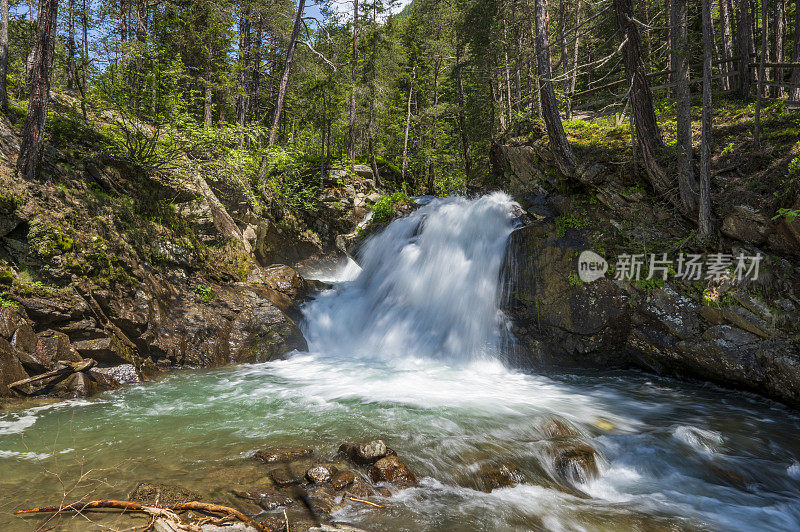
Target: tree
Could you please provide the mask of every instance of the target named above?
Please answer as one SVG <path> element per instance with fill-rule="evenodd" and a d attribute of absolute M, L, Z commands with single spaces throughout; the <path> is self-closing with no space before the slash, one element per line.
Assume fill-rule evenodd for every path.
<path fill-rule="evenodd" d="M 36 178 L 38 171 L 38 165 L 44 138 L 46 122 L 55 41 L 57 29 L 57 16 L 58 0 L 41 0 L 38 18 L 38 29 L 34 52 L 33 67 L 31 73 L 31 84 L 30 97 L 23 129 L 23 135 L 17 163 L 17 171 L 25 178 L 31 180 Z"/>
<path fill-rule="evenodd" d="M 348 157 L 352 165 L 355 159 L 356 125 L 356 89 L 358 65 L 359 9 L 359 0 L 354 0 L 353 21 L 352 53 L 351 62 L 351 81 L 350 98 L 349 131 Z"/>
<path fill-rule="evenodd" d="M 281 78 L 278 90 L 277 97 L 272 119 L 272 126 L 270 130 L 269 146 L 273 147 L 276 139 L 287 88 L 289 77 L 301 24 L 303 23 L 303 16 L 305 4 L 305 0 L 300 0 L 288 48 L 287 49 L 283 72 Z"/>
<path fill-rule="evenodd" d="M 800 0 L 795 0 L 795 18 L 794 41 L 794 47 L 792 57 L 792 62 L 800 62 Z M 789 98 L 794 101 L 800 101 L 800 68 L 792 68 L 791 83 L 793 87 Z"/>
<path fill-rule="evenodd" d="M 680 151 L 678 177 L 680 197 L 684 213 L 695 213 L 697 189 L 694 171 L 691 121 L 690 111 L 691 107 L 689 62 L 688 58 L 689 52 L 687 29 L 687 0 L 672 0 L 671 5 L 671 56 L 671 60 L 675 73 L 673 79 L 675 86 L 677 137 L 677 144 Z"/>
<path fill-rule="evenodd" d="M 9 19 L 8 0 L 0 0 L 0 108 L 5 113 L 8 109 L 7 78 L 8 56 L 9 40 L 8 33 Z"/>
<path fill-rule="evenodd" d="M 575 174 L 576 167 L 575 158 L 563 128 L 551 79 L 552 78 L 550 52 L 548 37 L 547 0 L 535 0 L 536 56 L 537 71 L 540 83 L 540 93 L 543 114 L 548 134 L 550 147 L 562 174 L 569 177 Z"/>
<path fill-rule="evenodd" d="M 663 148 L 663 141 L 654 111 L 651 92 L 644 64 L 641 58 L 639 33 L 633 17 L 632 0 L 614 0 L 614 9 L 623 44 L 622 48 L 635 131 L 637 149 L 641 156 L 650 182 L 655 190 L 683 212 L 683 204 L 674 193 L 672 183 L 659 164 L 658 158 Z"/>
<path fill-rule="evenodd" d="M 731 29 L 729 4 L 730 0 L 719 0 L 722 38 L 723 52 L 723 60 L 733 60 L 733 48 L 731 38 Z M 733 85 L 732 81 L 733 67 L 732 63 L 727 61 L 722 64 L 725 75 L 722 79 L 722 85 L 724 90 L 730 90 Z"/>
<path fill-rule="evenodd" d="M 713 36 L 711 28 L 711 0 L 702 0 L 702 22 L 704 51 L 703 74 L 703 99 L 702 122 L 701 158 L 700 173 L 700 188 L 698 226 L 699 226 L 698 237 L 702 240 L 708 240 L 712 235 L 710 187 L 712 127 L 713 114 L 712 103 L 712 67 L 711 52 Z"/>
<path fill-rule="evenodd" d="M 760 55 L 758 66 L 758 74 L 757 93 L 755 113 L 754 138 L 755 146 L 761 147 L 761 113 L 762 101 L 764 93 L 765 69 L 765 63 L 767 60 L 767 48 L 768 44 L 767 37 L 767 4 L 765 0 L 761 0 L 762 8 L 761 14 L 762 20 L 762 37 Z"/>

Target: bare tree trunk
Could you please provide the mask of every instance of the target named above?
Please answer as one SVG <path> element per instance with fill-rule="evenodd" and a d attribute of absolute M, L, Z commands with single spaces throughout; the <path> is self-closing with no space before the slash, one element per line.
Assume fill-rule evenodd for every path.
<path fill-rule="evenodd" d="M 348 156 L 351 166 L 354 164 L 355 156 L 356 130 L 356 91 L 358 58 L 358 42 L 359 30 L 358 26 L 359 14 L 359 0 L 354 0 L 353 35 L 352 43 L 351 76 L 350 108 L 349 123 L 349 133 Z"/>
<path fill-rule="evenodd" d="M 237 95 L 236 116 L 237 122 L 240 127 L 244 128 L 247 122 L 249 103 L 248 98 L 250 63 L 250 26 L 251 12 L 249 4 L 242 4 L 241 11 L 239 29 L 240 36 L 239 49 L 239 94 Z M 242 137 L 239 143 L 241 147 L 244 143 L 244 138 Z"/>
<path fill-rule="evenodd" d="M 794 46 L 792 58 L 792 62 L 800 62 L 800 0 L 795 0 L 795 19 L 794 42 Z M 790 99 L 793 101 L 800 101 L 800 68 L 795 67 L 792 71 L 791 79 L 792 89 L 791 87 Z"/>
<path fill-rule="evenodd" d="M 723 55 L 722 59 L 729 60 L 733 58 L 731 35 L 730 17 L 728 7 L 729 0 L 719 0 L 722 38 L 722 51 Z M 733 82 L 732 80 L 733 66 L 731 62 L 727 62 L 722 64 L 724 76 L 722 79 L 722 84 L 723 90 L 731 90 Z"/>
<path fill-rule="evenodd" d="M 75 34 L 74 11 L 75 11 L 74 0 L 68 0 L 68 30 L 67 53 L 67 74 L 66 87 L 67 91 L 73 90 L 76 75 L 75 62 Z"/>
<path fill-rule="evenodd" d="M 561 173 L 568 178 L 574 175 L 576 168 L 575 158 L 563 128 L 552 83 L 551 63 L 548 37 L 547 4 L 546 0 L 535 0 L 535 18 L 537 62 L 537 72 L 541 85 L 540 93 L 544 118 L 549 139 L 549 144 Z"/>
<path fill-rule="evenodd" d="M 579 48 L 581 31 L 578 28 L 575 32 L 574 48 L 572 60 L 570 67 L 571 73 L 566 101 L 566 108 L 565 113 L 566 119 L 571 120 L 572 118 L 572 95 L 575 92 L 577 84 L 577 75 L 579 56 Z M 577 0 L 576 11 L 576 29 L 581 25 L 581 18 L 582 0 Z"/>
<path fill-rule="evenodd" d="M 755 113 L 754 140 L 756 146 L 761 147 L 761 110 L 764 93 L 765 63 L 767 59 L 767 49 L 768 45 L 767 34 L 767 5 L 766 1 L 762 0 L 761 21 L 762 19 L 762 34 L 760 56 L 758 68 L 758 74 L 757 95 Z"/>
<path fill-rule="evenodd" d="M 431 142 L 432 156 L 429 165 L 427 189 L 427 193 L 432 195 L 435 194 L 435 167 L 437 144 L 437 135 L 438 117 L 437 117 L 439 101 L 439 78 L 441 62 L 441 57 L 437 52 L 434 69 L 434 85 L 433 106 L 434 110 L 432 118 L 432 138 Z"/>
<path fill-rule="evenodd" d="M 57 16 L 58 0 L 41 0 L 39 11 L 37 39 L 35 46 L 34 63 L 31 75 L 31 90 L 20 150 L 17 162 L 17 171 L 26 179 L 32 180 L 36 178 L 38 171 L 38 166 L 45 132 L 51 75 L 57 27 Z"/>
<path fill-rule="evenodd" d="M 276 141 L 277 133 L 285 98 L 286 91 L 288 84 L 290 73 L 292 63 L 304 11 L 305 0 L 300 0 L 297 13 L 284 64 L 283 74 L 280 81 L 277 98 L 273 114 L 269 140 L 269 146 L 273 147 Z"/>
<path fill-rule="evenodd" d="M 684 212 L 691 213 L 696 212 L 697 187 L 694 173 L 691 118 L 690 77 L 688 56 L 687 13 L 687 0 L 671 0 L 671 25 L 672 63 L 675 70 L 674 74 L 676 107 L 677 143 L 680 153 L 678 172 L 679 192 Z"/>
<path fill-rule="evenodd" d="M 774 32 L 775 36 L 774 43 L 775 47 L 774 62 L 781 63 L 785 61 L 784 44 L 784 38 L 786 22 L 786 0 L 777 0 L 775 8 L 775 15 Z M 776 83 L 783 83 L 784 77 L 784 70 L 781 68 L 774 68 L 772 80 Z M 775 86 L 771 88 L 771 94 L 773 98 L 780 98 L 783 94 L 783 88 Z"/>
<path fill-rule="evenodd" d="M 671 35 L 671 28 L 672 24 L 671 15 L 671 0 L 664 0 L 664 17 L 665 21 L 664 30 L 664 40 L 667 44 L 667 50 L 672 50 Z M 672 63 L 672 57 L 670 53 L 665 54 L 667 59 L 666 64 L 666 70 L 670 72 L 675 69 Z M 665 77 L 665 82 L 669 84 L 672 80 L 672 73 L 667 73 Z"/>
<path fill-rule="evenodd" d="M 644 64 L 641 59 L 638 29 L 633 19 L 632 0 L 614 0 L 614 8 L 620 32 L 625 43 L 623 47 L 623 57 L 630 94 L 631 108 L 636 132 L 638 151 L 642 158 L 649 179 L 654 189 L 683 212 L 683 205 L 673 190 L 674 186 L 672 181 L 661 168 L 658 158 L 663 147 L 663 141 L 652 103 L 652 96 Z"/>
<path fill-rule="evenodd" d="M 462 143 L 463 154 L 465 167 L 466 181 L 469 181 L 471 174 L 472 163 L 470 145 L 466 129 L 465 105 L 463 79 L 463 67 L 461 60 L 462 47 L 460 43 L 456 46 L 456 67 L 458 95 L 458 119 L 459 127 Z"/>
<path fill-rule="evenodd" d="M 260 99 L 261 73 L 264 15 L 259 12 L 257 16 L 258 20 L 255 37 L 253 45 L 254 50 L 252 54 L 253 58 L 251 64 L 249 105 L 250 107 L 250 120 L 256 123 L 260 123 Z"/>
<path fill-rule="evenodd" d="M 205 127 L 212 127 L 212 91 L 210 79 L 210 75 L 207 75 L 207 79 L 205 80 L 204 95 L 204 123 Z"/>
<path fill-rule="evenodd" d="M 8 0 L 0 0 L 0 109 L 4 112 L 8 111 L 7 77 L 8 53 L 9 43 L 8 31 L 9 23 Z"/>
<path fill-rule="evenodd" d="M 738 75 L 738 91 L 743 98 L 749 97 L 751 92 L 751 87 L 752 75 L 750 71 L 751 60 L 750 55 L 754 45 L 753 40 L 753 30 L 752 19 L 750 11 L 750 0 L 736 0 L 736 24 L 737 36 L 737 55 L 739 56 Z"/>
<path fill-rule="evenodd" d="M 701 152 L 699 209 L 698 223 L 699 227 L 698 236 L 700 240 L 708 240 L 712 235 L 710 186 L 711 172 L 711 150 L 713 118 L 712 97 L 712 65 L 711 54 L 713 34 L 711 27 L 712 18 L 711 11 L 711 0 L 702 0 L 702 20 L 704 49 L 703 80 L 702 136 Z"/>
<path fill-rule="evenodd" d="M 412 104 L 412 98 L 416 76 L 416 67 L 413 67 L 411 80 L 409 90 L 406 121 L 404 137 L 404 144 L 401 174 L 401 180 L 404 185 L 406 181 L 405 181 L 407 162 L 408 142 L 411 118 Z"/>

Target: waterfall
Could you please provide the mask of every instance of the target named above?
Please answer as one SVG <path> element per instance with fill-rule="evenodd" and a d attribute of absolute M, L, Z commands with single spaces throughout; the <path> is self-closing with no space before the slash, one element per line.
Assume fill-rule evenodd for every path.
<path fill-rule="evenodd" d="M 452 361 L 465 361 L 496 356 L 501 342 L 504 319 L 498 307 L 500 271 L 508 238 L 514 228 L 518 206 L 508 195 L 499 192 L 474 199 L 459 197 L 433 200 L 410 215 L 392 222 L 385 230 L 369 239 L 362 247 L 359 254 L 362 271 L 354 281 L 323 294 L 305 309 L 305 334 L 311 350 L 364 358 L 422 357 Z"/>

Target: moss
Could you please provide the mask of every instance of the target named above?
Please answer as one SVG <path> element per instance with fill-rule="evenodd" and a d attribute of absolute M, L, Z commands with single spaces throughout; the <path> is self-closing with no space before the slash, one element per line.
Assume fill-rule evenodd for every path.
<path fill-rule="evenodd" d="M 0 284 L 9 285 L 13 283 L 14 278 L 13 274 L 10 270 L 6 269 L 0 269 Z"/>
<path fill-rule="evenodd" d="M 53 225 L 42 217 L 36 217 L 30 224 L 28 236 L 28 243 L 32 251 L 41 258 L 48 258 L 73 251 L 75 244 L 74 231 L 70 228 L 63 228 L 57 225 Z"/>
<path fill-rule="evenodd" d="M 565 235 L 568 228 L 586 228 L 590 226 L 591 222 L 588 217 L 587 211 L 584 209 L 580 209 L 571 214 L 559 216 L 555 219 L 555 223 L 557 231 L 557 236 L 562 237 Z"/>
<path fill-rule="evenodd" d="M 1 193 L 0 194 L 0 213 L 9 214 L 13 213 L 15 211 L 23 204 L 22 200 L 12 195 L 7 196 Z"/>
<path fill-rule="evenodd" d="M 19 305 L 17 302 L 10 300 L 6 298 L 7 294 L 5 292 L 1 292 L 3 293 L 0 293 L 0 307 L 4 308 L 19 307 Z"/>

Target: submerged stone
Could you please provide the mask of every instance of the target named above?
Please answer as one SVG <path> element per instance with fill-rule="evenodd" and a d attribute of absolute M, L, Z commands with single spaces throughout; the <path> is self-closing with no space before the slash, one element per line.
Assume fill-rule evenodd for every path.
<path fill-rule="evenodd" d="M 417 485 L 417 480 L 415 476 L 401 460 L 396 456 L 388 456 L 377 461 L 371 468 L 370 473 L 373 482 L 386 482 L 400 486 L 413 486 Z"/>
<path fill-rule="evenodd" d="M 270 463 L 291 462 L 311 455 L 315 452 L 311 449 L 297 447 L 299 448 L 269 448 L 258 451 L 255 453 L 255 457 L 259 460 L 265 463 Z"/>

